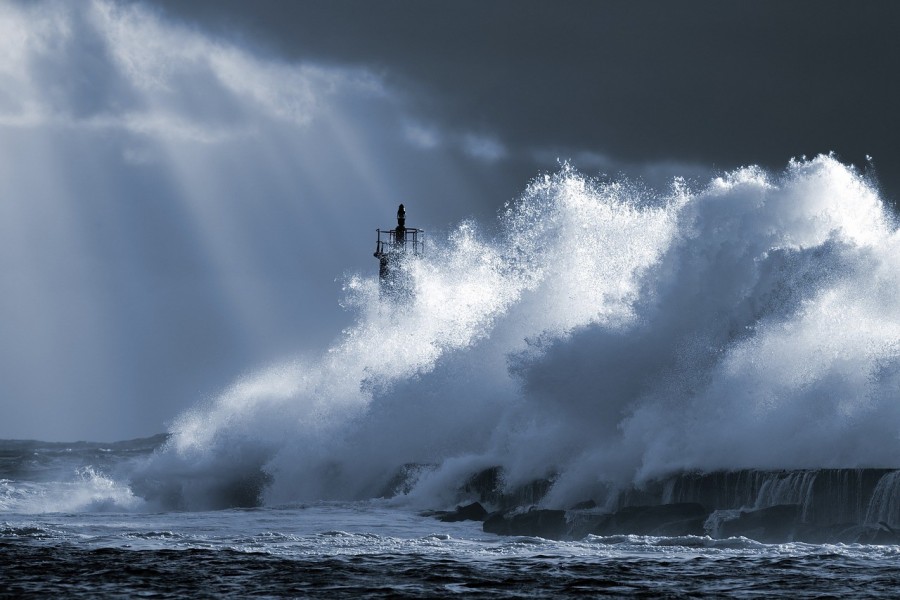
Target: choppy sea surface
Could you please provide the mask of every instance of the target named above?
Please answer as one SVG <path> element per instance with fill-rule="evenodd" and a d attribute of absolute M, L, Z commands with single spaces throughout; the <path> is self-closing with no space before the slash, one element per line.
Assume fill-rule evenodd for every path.
<path fill-rule="evenodd" d="M 762 544 L 743 538 L 716 540 L 705 537 L 591 536 L 579 541 L 563 542 L 531 537 L 503 537 L 484 533 L 479 522 L 444 523 L 388 500 L 294 504 L 243 509 L 152 512 L 114 473 L 147 455 L 160 440 L 146 440 L 115 445 L 0 442 L 0 597 L 187 597 L 255 596 L 278 597 L 556 597 L 572 595 L 672 597 L 732 596 L 741 597 L 894 597 L 900 588 L 900 546 Z"/>
<path fill-rule="evenodd" d="M 444 523 L 372 501 L 190 513 L 4 514 L 0 526 L 0 580 L 3 596 L 85 596 L 106 595 L 171 597 L 241 595 L 324 597 L 376 596 L 441 597 L 463 594 L 478 597 L 551 597 L 580 594 L 620 596 L 631 595 L 682 597 L 726 595 L 745 597 L 894 597 L 900 588 L 900 548 L 893 546 L 827 546 L 800 544 L 763 545 L 745 539 L 713 540 L 704 537 L 662 538 L 636 536 L 590 537 L 578 542 L 559 542 L 527 537 L 505 538 L 483 533 L 478 522 Z"/>

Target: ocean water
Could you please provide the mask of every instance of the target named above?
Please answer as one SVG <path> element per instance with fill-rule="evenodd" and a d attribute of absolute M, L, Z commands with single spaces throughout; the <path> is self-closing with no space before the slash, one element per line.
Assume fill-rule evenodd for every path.
<path fill-rule="evenodd" d="M 531 537 L 504 537 L 483 533 L 480 522 L 443 523 L 392 500 L 328 501 L 205 511 L 151 511 L 125 487 L 102 475 L 147 457 L 159 439 L 111 447 L 97 444 L 67 445 L 0 443 L 4 466 L 0 486 L 0 597 L 86 597 L 109 596 L 190 597 L 251 596 L 288 597 L 559 597 L 564 595 L 682 597 L 712 596 L 765 597 L 894 597 L 900 584 L 900 547 L 867 545 L 761 544 L 745 538 L 713 539 L 708 537 L 588 536 L 584 540 L 564 542 Z"/>
<path fill-rule="evenodd" d="M 103 445 L 3 441 L 0 480 L 2 593 L 97 595 L 445 596 L 459 593 L 488 596 L 628 595 L 895 596 L 899 547 L 850 544 L 763 544 L 743 538 L 616 536 L 564 542 L 484 534 L 479 522 L 443 523 L 420 513 L 469 501 L 463 485 L 474 473 L 498 465 L 509 490 L 540 477 L 554 481 L 540 506 L 561 509 L 589 498 L 606 507 L 619 489 L 652 485 L 671 475 L 749 470 L 884 469 L 891 484 L 878 487 L 878 521 L 900 523 L 893 471 L 900 463 L 900 234 L 872 179 L 829 156 L 791 162 L 782 173 L 748 167 L 705 182 L 675 180 L 669 190 L 650 190 L 630 180 L 594 180 L 569 167 L 536 179 L 492 224 L 463 223 L 445 235 L 430 235 L 425 258 L 404 262 L 411 293 L 394 299 L 380 295 L 375 271 L 345 277 L 343 303 L 357 318 L 321 355 L 286 361 L 235 381 L 217 398 L 201 403 L 178 418 L 166 437 Z"/>

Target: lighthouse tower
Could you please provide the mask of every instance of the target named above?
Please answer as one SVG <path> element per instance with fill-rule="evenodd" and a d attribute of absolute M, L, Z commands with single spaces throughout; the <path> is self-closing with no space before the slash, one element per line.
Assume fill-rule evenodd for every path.
<path fill-rule="evenodd" d="M 408 277 L 403 268 L 405 261 L 412 257 L 416 257 L 424 254 L 424 229 L 406 228 L 406 213 L 404 205 L 400 204 L 397 213 L 397 224 L 396 228 L 388 230 L 377 229 L 377 238 L 374 256 L 379 259 L 379 277 L 382 294 L 397 295 L 408 294 L 410 290 Z"/>

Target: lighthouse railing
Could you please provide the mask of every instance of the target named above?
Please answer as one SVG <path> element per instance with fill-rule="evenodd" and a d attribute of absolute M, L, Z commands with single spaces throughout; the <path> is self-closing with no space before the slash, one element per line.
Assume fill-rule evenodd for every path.
<path fill-rule="evenodd" d="M 411 253 L 415 255 L 424 254 L 425 246 L 424 230 L 416 228 L 405 228 L 402 238 L 398 239 L 397 233 L 396 229 L 385 230 L 377 229 L 377 241 L 376 252 L 380 253 L 397 252 L 404 252 Z"/>

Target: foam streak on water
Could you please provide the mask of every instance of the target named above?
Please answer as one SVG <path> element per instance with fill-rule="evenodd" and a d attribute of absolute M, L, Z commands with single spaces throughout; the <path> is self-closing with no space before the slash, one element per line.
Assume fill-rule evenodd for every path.
<path fill-rule="evenodd" d="M 482 533 L 478 522 L 443 523 L 373 502 L 323 503 L 243 510 L 154 514 L 7 515 L 0 523 L 0 582 L 6 595 L 60 595 L 89 598 L 102 594 L 172 597 L 201 594 L 324 597 L 444 597 L 460 593 L 491 598 L 554 597 L 576 593 L 617 597 L 638 593 L 656 596 L 689 597 L 739 594 L 748 597 L 816 597 L 822 594 L 858 597 L 892 597 L 900 580 L 896 569 L 897 547 L 885 546 L 816 546 L 795 543 L 769 547 L 743 538 L 715 540 L 706 537 L 590 536 L 579 542 L 559 542 L 527 537 L 504 538 Z"/>
<path fill-rule="evenodd" d="M 411 299 L 399 303 L 379 298 L 374 274 L 348 277 L 345 304 L 359 316 L 320 359 L 285 363 L 238 381 L 218 399 L 181 417 L 168 447 L 135 479 L 144 495 L 190 508 L 233 505 L 262 488 L 264 502 L 373 497 L 405 463 L 431 464 L 407 498 L 420 505 L 450 504 L 461 479 L 486 466 L 503 465 L 509 486 L 551 473 L 561 474 L 547 501 L 560 505 L 589 496 L 603 482 L 638 482 L 680 471 L 748 468 L 893 467 L 900 452 L 900 237 L 876 190 L 859 173 L 828 156 L 792 162 L 782 174 L 746 167 L 699 186 L 676 181 L 665 195 L 654 194 L 626 181 L 598 183 L 568 167 L 536 180 L 500 217 L 497 234 L 489 236 L 475 223 L 464 223 L 443 239 L 432 235 L 428 257 L 409 266 L 415 289 Z"/>

